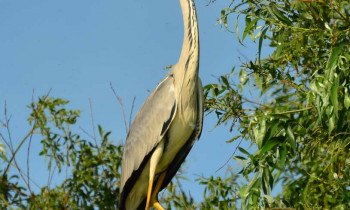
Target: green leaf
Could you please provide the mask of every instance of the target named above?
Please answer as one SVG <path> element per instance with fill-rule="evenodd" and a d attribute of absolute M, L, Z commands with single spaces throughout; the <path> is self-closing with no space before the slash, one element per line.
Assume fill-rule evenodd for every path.
<path fill-rule="evenodd" d="M 267 152 L 274 148 L 277 144 L 279 144 L 280 141 L 279 140 L 275 138 L 276 139 L 271 139 L 265 143 L 261 149 L 257 151 L 259 152 L 256 152 L 260 155 L 262 155 Z"/>
<path fill-rule="evenodd" d="M 258 179 L 258 172 L 251 180 L 249 184 L 250 185 L 244 185 L 240 188 L 239 193 L 240 196 L 242 200 L 242 203 L 246 203 L 245 202 L 248 196 L 251 191 L 252 187 L 253 189 L 258 180 L 257 177 Z"/>
<path fill-rule="evenodd" d="M 241 69 L 239 73 L 240 84 L 241 83 L 243 85 L 246 83 L 247 79 L 247 75 L 245 69 Z"/>
<path fill-rule="evenodd" d="M 256 84 L 257 85 L 259 89 L 263 89 L 262 84 L 262 80 L 259 75 L 260 74 L 255 74 L 255 78 Z"/>
<path fill-rule="evenodd" d="M 347 90 L 347 88 L 345 89 L 344 104 L 344 105 L 347 110 L 350 106 L 350 98 L 349 94 Z"/>
<path fill-rule="evenodd" d="M 243 42 L 247 34 L 253 32 L 251 31 L 253 27 L 254 27 L 256 23 L 259 19 L 257 18 L 253 20 L 249 22 L 249 23 L 246 27 L 243 33 L 242 40 Z"/>
<path fill-rule="evenodd" d="M 221 21 L 222 19 L 225 27 L 226 28 L 228 28 L 227 22 L 227 18 L 226 11 L 228 10 L 225 9 L 223 10 L 221 10 Z"/>
<path fill-rule="evenodd" d="M 260 64 L 261 52 L 262 44 L 266 33 L 268 29 L 268 27 L 263 30 L 261 35 L 259 39 L 258 54 L 258 58 Z"/>
<path fill-rule="evenodd" d="M 235 156 L 232 158 L 236 159 L 241 160 L 246 160 L 246 158 L 241 156 Z"/>
<path fill-rule="evenodd" d="M 335 85 L 331 87 L 331 97 L 330 97 L 333 107 L 335 114 L 335 116 L 338 116 L 338 86 Z"/>
<path fill-rule="evenodd" d="M 235 27 L 235 33 L 238 40 L 241 45 L 243 45 L 243 44 L 240 39 L 239 30 L 239 15 L 238 15 L 236 20 Z"/>
<path fill-rule="evenodd" d="M 295 152 L 296 148 L 295 144 L 295 140 L 293 132 L 290 126 L 288 126 L 287 129 L 287 138 L 289 141 L 291 148 L 292 146 L 293 152 Z"/>
<path fill-rule="evenodd" d="M 98 125 L 98 127 L 99 133 L 102 138 L 103 135 L 103 130 L 101 125 Z"/>
<path fill-rule="evenodd" d="M 282 122 L 278 119 L 276 119 L 274 120 L 269 123 L 269 127 L 265 135 L 263 140 L 263 144 L 267 141 L 273 137 L 279 136 L 277 135 L 280 133 L 281 129 L 280 122 Z"/>
<path fill-rule="evenodd" d="M 316 80 L 312 80 L 310 83 L 310 88 L 313 92 L 319 94 L 317 95 L 321 95 L 321 93 L 319 92 L 317 84 L 316 85 L 317 81 Z"/>
<path fill-rule="evenodd" d="M 335 124 L 335 116 L 333 113 L 329 119 L 328 132 L 330 136 L 334 128 Z"/>
<path fill-rule="evenodd" d="M 285 50 L 285 44 L 288 44 L 286 43 L 285 42 L 285 37 L 287 33 L 288 32 L 282 31 L 277 41 L 277 44 L 276 49 L 273 53 L 273 56 L 276 58 L 278 58 L 283 50 L 284 48 Z"/>
<path fill-rule="evenodd" d="M 244 203 L 245 199 L 246 201 L 246 197 L 248 196 L 247 190 L 248 192 L 248 185 L 244 185 L 240 188 L 239 193 L 240 197 Z"/>
<path fill-rule="evenodd" d="M 281 169 L 283 169 L 285 165 L 287 152 L 288 152 L 286 146 L 284 145 L 281 147 L 279 147 L 280 151 L 280 154 L 277 166 Z"/>
<path fill-rule="evenodd" d="M 230 87 L 228 80 L 225 76 L 222 76 L 220 77 L 222 81 L 226 86 L 226 87 Z"/>
<path fill-rule="evenodd" d="M 280 120 L 290 120 L 290 117 L 288 115 L 284 114 L 280 114 L 276 113 L 278 114 L 273 113 L 269 115 L 275 118 L 278 118 Z"/>
<path fill-rule="evenodd" d="M 262 184 L 263 190 L 265 194 L 269 194 L 270 193 L 270 189 L 274 188 L 273 187 L 274 180 L 271 172 L 268 166 L 263 168 L 263 174 L 261 178 L 262 178 Z"/>
<path fill-rule="evenodd" d="M 263 143 L 263 141 L 266 131 L 266 122 L 263 118 L 261 121 L 260 119 L 260 123 L 255 124 L 252 128 L 254 134 L 255 140 L 259 148 L 261 148 Z"/>
<path fill-rule="evenodd" d="M 229 140 L 226 141 L 226 143 L 230 143 L 243 136 L 242 134 L 239 135 L 234 137 Z"/>
<path fill-rule="evenodd" d="M 251 156 L 251 154 L 247 151 L 241 147 L 238 147 L 239 151 L 243 153 L 244 154 L 245 154 L 249 156 Z"/>
<path fill-rule="evenodd" d="M 263 196 L 267 201 L 269 204 L 273 203 L 274 202 L 274 198 L 272 196 L 268 195 L 263 195 Z"/>
<path fill-rule="evenodd" d="M 339 58 L 339 56 L 343 47 L 343 45 L 336 45 L 332 50 L 332 52 L 327 64 L 328 74 L 327 73 L 327 78 L 329 78 L 332 82 L 333 72 L 337 64 L 337 62 Z"/>
<path fill-rule="evenodd" d="M 270 6 L 272 7 L 268 7 L 268 9 L 271 8 L 271 10 L 269 10 L 270 13 L 271 11 L 273 15 L 280 21 L 289 26 L 293 25 L 292 24 L 292 22 L 285 16 L 284 15 L 275 5 Z"/>

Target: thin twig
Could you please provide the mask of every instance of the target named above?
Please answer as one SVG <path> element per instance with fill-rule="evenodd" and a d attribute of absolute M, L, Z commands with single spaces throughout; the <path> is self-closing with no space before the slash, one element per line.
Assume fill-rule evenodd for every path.
<path fill-rule="evenodd" d="M 8 119 L 7 114 L 7 103 L 5 99 L 4 110 L 5 122 L 6 126 L 5 126 L 7 131 L 10 144 L 10 149 L 12 153 L 13 149 L 13 144 L 10 131 L 9 127 L 9 123 L 11 119 L 11 115 Z"/>
<path fill-rule="evenodd" d="M 212 3 L 215 3 L 217 1 L 215 0 L 209 0 L 209 2 L 204 6 L 208 6 Z"/>
<path fill-rule="evenodd" d="M 11 150 L 11 146 L 9 141 L 6 140 L 6 139 L 0 131 L 0 137 L 4 142 L 9 149 Z M 7 127 L 6 123 L 4 122 L 0 119 L 0 123 L 1 125 L 0 126 L 3 127 Z"/>
<path fill-rule="evenodd" d="M 34 125 L 30 131 L 25 136 L 17 147 L 15 151 L 13 151 L 13 145 L 12 148 L 10 148 L 12 156 L 5 170 L 4 171 L 2 176 L 4 177 L 8 171 L 9 168 L 13 160 L 15 164 L 15 165 L 21 176 L 24 182 L 26 183 L 26 179 L 22 176 L 23 174 L 23 173 L 20 168 L 19 168 L 17 163 L 15 157 L 17 153 L 24 143 L 34 132 L 36 128 L 36 127 L 35 123 Z M 9 127 L 9 124 L 10 118 L 7 117 L 7 113 L 6 100 L 5 103 L 5 114 L 6 126 L 8 133 L 10 142 L 12 145 L 11 135 Z M 45 95 L 43 99 L 46 100 L 46 99 L 49 95 L 52 89 L 49 89 L 48 93 Z"/>
<path fill-rule="evenodd" d="M 53 178 L 55 171 L 57 167 L 57 164 L 55 164 L 55 166 L 53 170 L 52 169 L 52 173 L 51 174 L 51 169 L 50 167 L 50 171 L 48 179 L 48 184 L 47 187 L 48 185 L 48 190 L 50 190 L 50 188 Z"/>
<path fill-rule="evenodd" d="M 95 138 L 84 129 L 81 127 L 78 128 L 81 130 L 92 139 L 93 139 Z"/>
<path fill-rule="evenodd" d="M 273 114 L 287 114 L 301 112 L 309 110 L 315 108 L 312 106 L 308 106 L 310 107 L 302 108 L 304 109 L 293 110 L 277 113 L 270 113 Z"/>
<path fill-rule="evenodd" d="M 2 177 L 4 177 L 6 174 L 9 168 L 12 161 L 14 161 L 14 164 L 20 175 L 23 180 L 26 184 L 28 187 L 28 183 L 24 176 L 22 171 L 19 167 L 15 158 L 15 155 L 24 142 L 23 140 L 18 148 L 17 146 L 15 153 L 14 151 L 13 153 L 13 143 L 11 135 L 9 123 L 10 123 L 11 116 L 9 117 L 8 118 L 7 111 L 7 105 L 5 100 L 5 108 L 4 106 L 5 112 L 4 114 L 6 123 L 6 128 L 8 135 L 8 136 L 10 143 L 10 150 L 12 154 L 12 157 L 9 162 L 5 171 L 4 172 Z"/>
<path fill-rule="evenodd" d="M 261 106 L 268 108 L 269 108 L 271 107 L 265 104 L 262 104 L 258 102 L 252 101 L 246 98 L 243 97 L 241 98 L 247 102 Z"/>
<path fill-rule="evenodd" d="M 214 172 L 216 173 L 220 170 L 226 165 L 227 165 L 229 161 L 233 158 L 234 155 L 241 143 L 243 139 L 242 137 L 239 143 L 232 154 L 231 155 L 225 163 Z"/>
<path fill-rule="evenodd" d="M 117 95 L 116 92 L 113 87 L 111 82 L 110 81 L 110 86 L 114 94 L 118 101 L 121 106 L 123 115 L 124 121 L 125 126 L 126 134 L 128 133 L 127 121 L 126 117 L 125 110 L 123 103 L 122 98 Z"/>
<path fill-rule="evenodd" d="M 29 165 L 30 149 L 32 140 L 33 134 L 32 132 L 29 139 L 29 142 L 27 152 L 27 176 L 28 188 L 30 192 L 31 194 L 32 192 L 30 184 L 30 169 Z"/>
<path fill-rule="evenodd" d="M 39 189 L 41 188 L 41 186 L 35 182 L 35 181 L 30 178 L 30 182 L 33 184 Z M 20 174 L 21 174 L 25 176 L 26 176 L 28 175 L 19 168 L 17 168 Z M 3 177 L 7 174 L 3 174 L 2 177 Z M 24 178 L 25 182 L 26 184 L 26 181 Z M 1 182 L 1 178 L 0 180 Z M 15 166 L 16 168 L 16 165 Z"/>
<path fill-rule="evenodd" d="M 130 130 L 132 120 L 132 116 L 135 103 L 136 97 L 134 96 L 133 98 L 131 110 L 129 118 L 129 128 Z"/>
<path fill-rule="evenodd" d="M 0 134 L 0 138 L 4 141 L 8 148 L 10 148 L 10 144 L 9 143 L 2 134 L 1 132 Z"/>
<path fill-rule="evenodd" d="M 93 112 L 92 106 L 92 102 L 91 99 L 89 99 L 90 109 L 91 120 L 93 132 L 93 139 L 94 139 L 98 154 L 99 157 L 100 155 L 100 149 L 98 144 L 97 141 L 95 129 L 95 124 Z"/>
<path fill-rule="evenodd" d="M 19 193 L 23 195 L 29 197 L 33 197 L 31 196 L 30 195 L 23 192 L 19 190 L 15 187 L 14 187 L 6 182 L 2 180 L 0 180 L 1 183 L 5 185 Z"/>
<path fill-rule="evenodd" d="M 97 147 L 97 145 L 96 135 L 95 128 L 94 117 L 92 109 L 92 103 L 91 98 L 89 99 L 90 111 L 91 121 L 93 133 L 93 138 L 95 141 Z"/>
<path fill-rule="evenodd" d="M 26 140 L 31 136 L 35 129 L 35 126 L 32 127 L 32 128 L 22 140 L 16 149 L 16 150 L 11 152 L 12 154 L 12 156 L 8 163 L 8 164 L 2 176 L 5 176 L 13 160 L 14 162 L 15 160 L 15 158 L 16 154 Z"/>
<path fill-rule="evenodd" d="M 336 9 L 335 11 L 349 24 L 350 24 L 350 19 L 349 19 L 340 11 L 339 11 Z"/>
<path fill-rule="evenodd" d="M 32 132 L 29 139 L 29 142 L 27 152 L 27 176 L 28 188 L 31 194 L 32 194 L 32 192 L 30 184 L 30 169 L 29 164 L 30 150 L 33 134 Z M 31 103 L 34 103 L 34 90 L 33 88 L 32 93 Z M 36 126 L 36 121 L 35 119 L 34 126 Z"/>

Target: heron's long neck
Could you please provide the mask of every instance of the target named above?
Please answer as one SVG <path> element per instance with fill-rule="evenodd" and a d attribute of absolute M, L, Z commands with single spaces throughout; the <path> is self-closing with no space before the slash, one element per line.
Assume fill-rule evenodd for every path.
<path fill-rule="evenodd" d="M 197 18 L 194 0 L 180 0 L 182 10 L 184 25 L 184 37 L 182 49 L 180 57 L 178 64 L 181 68 L 180 69 L 184 72 L 178 72 L 183 75 L 183 80 L 185 86 L 188 81 L 187 80 L 195 79 L 198 75 L 199 53 L 199 40 L 198 31 Z M 193 81 L 192 84 L 196 84 Z"/>

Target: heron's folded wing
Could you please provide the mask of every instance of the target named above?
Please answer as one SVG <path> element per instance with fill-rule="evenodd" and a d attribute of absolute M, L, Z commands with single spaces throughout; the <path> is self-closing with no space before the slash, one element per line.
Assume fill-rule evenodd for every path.
<path fill-rule="evenodd" d="M 157 145 L 160 142 L 174 117 L 176 110 L 176 100 L 174 90 L 174 79 L 172 75 L 168 75 L 157 87 L 146 100 L 138 112 L 132 125 L 126 140 L 123 157 L 122 169 L 121 190 L 127 181 L 133 176 L 133 172 L 138 170 L 140 168 L 141 164 L 148 155 Z M 129 183 L 132 185 L 135 183 Z"/>
<path fill-rule="evenodd" d="M 185 144 L 176 155 L 176 156 L 170 165 L 170 166 L 167 171 L 166 176 L 162 185 L 161 189 L 164 189 L 169 183 L 176 174 L 182 164 L 190 151 L 195 141 L 199 139 L 202 131 L 203 123 L 204 103 L 204 99 L 202 83 L 200 78 L 198 78 L 198 81 L 197 86 L 198 84 L 197 93 L 197 100 L 198 112 L 196 125 L 195 129 L 190 137 Z"/>

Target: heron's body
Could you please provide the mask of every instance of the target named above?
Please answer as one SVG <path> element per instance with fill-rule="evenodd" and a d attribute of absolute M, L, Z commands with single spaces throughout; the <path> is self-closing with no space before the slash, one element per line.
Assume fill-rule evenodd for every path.
<path fill-rule="evenodd" d="M 180 0 L 185 25 L 183 46 L 180 58 L 177 64 L 175 64 L 164 79 L 150 95 L 144 103 L 136 116 L 129 132 L 124 150 L 122 168 L 120 208 L 129 210 L 138 209 L 143 209 L 149 205 L 158 205 L 157 198 L 158 192 L 168 184 L 177 171 L 201 133 L 203 116 L 203 92 L 201 82 L 198 76 L 199 52 L 199 46 L 197 20 L 195 8 L 193 0 Z"/>

